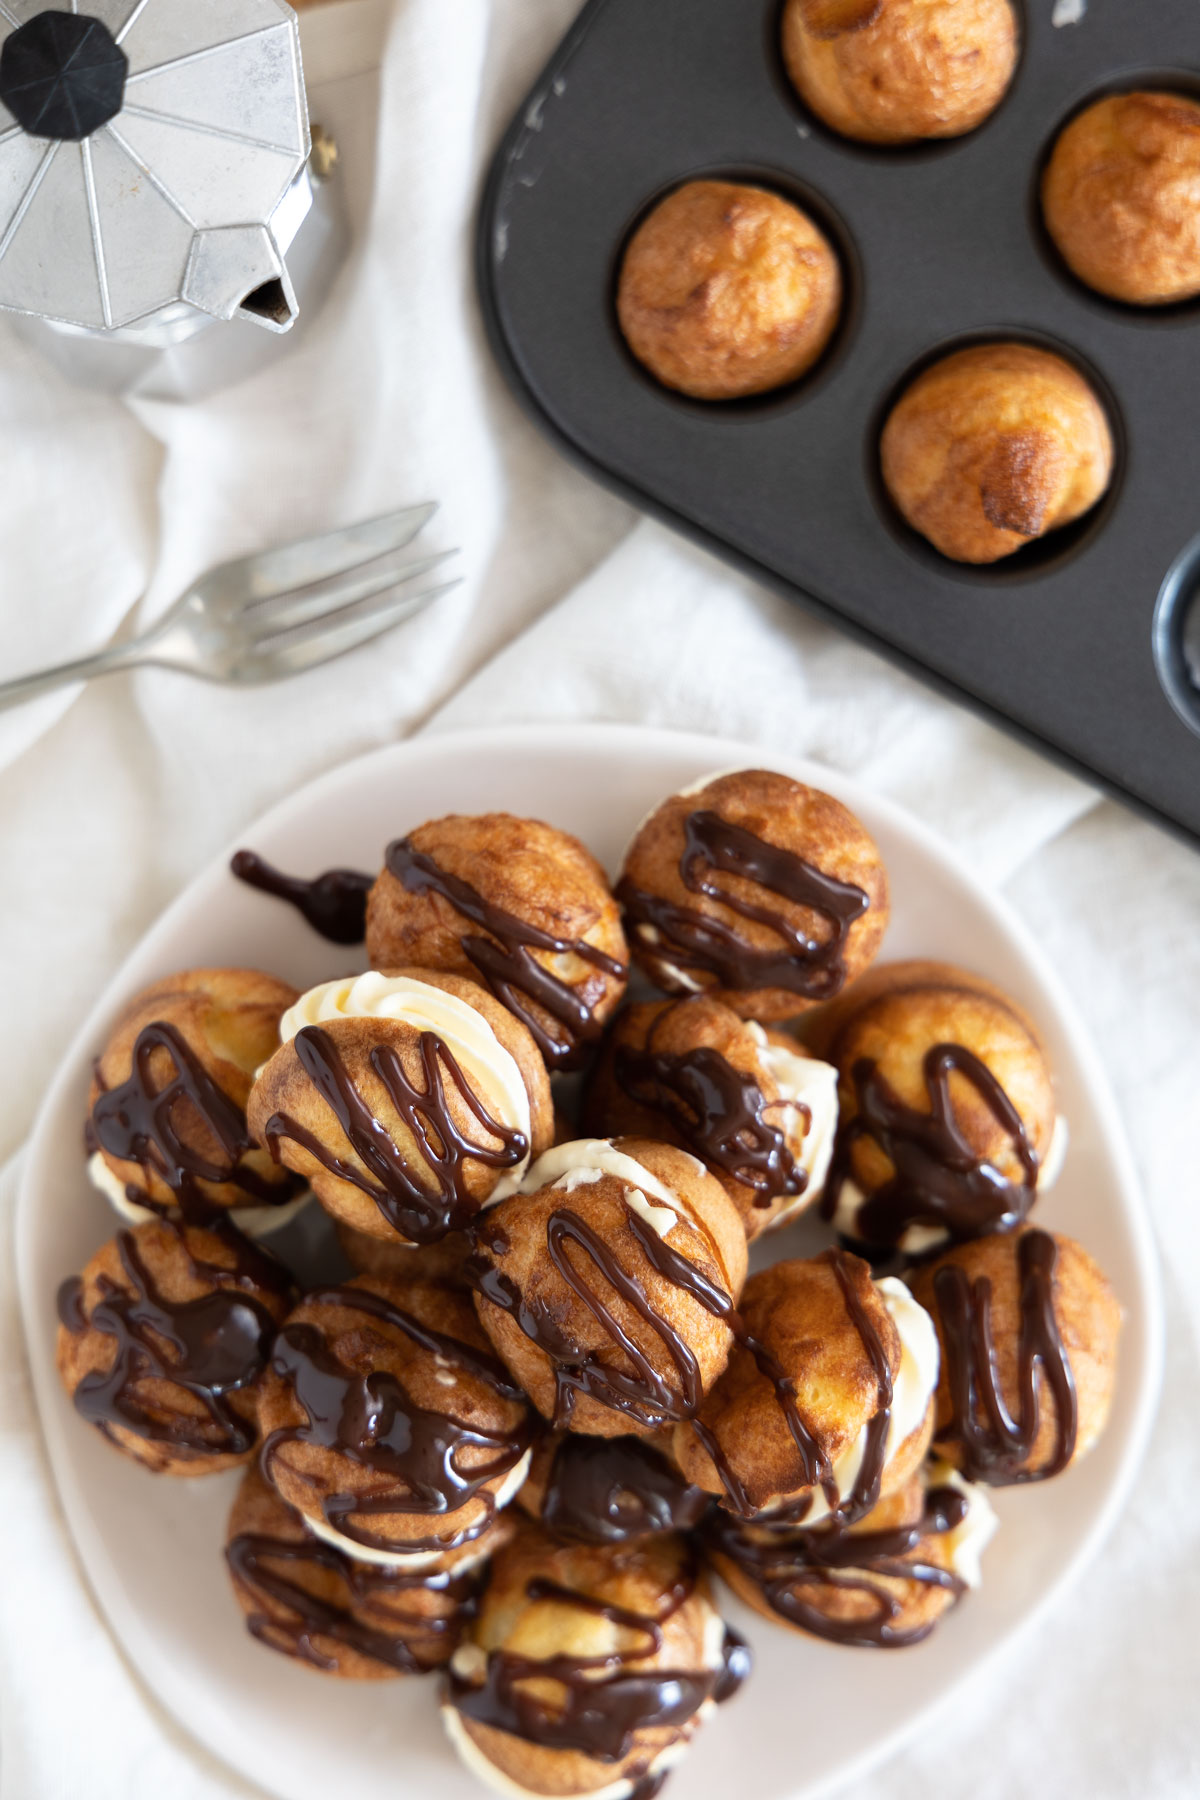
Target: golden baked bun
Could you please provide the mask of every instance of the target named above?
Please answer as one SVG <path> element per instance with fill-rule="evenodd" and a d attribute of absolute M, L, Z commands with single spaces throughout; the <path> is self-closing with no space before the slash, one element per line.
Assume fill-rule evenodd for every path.
<path fill-rule="evenodd" d="M 634 1005 L 620 1013 L 589 1080 L 582 1111 L 585 1128 L 597 1135 L 637 1135 L 674 1143 L 700 1158 L 722 1184 L 739 1211 L 748 1239 L 789 1222 L 820 1197 L 837 1124 L 836 1071 L 809 1055 L 787 1034 L 741 1019 L 733 1010 L 705 994 L 674 1001 Z"/>
<path fill-rule="evenodd" d="M 119 1233 L 93 1256 L 79 1277 L 64 1282 L 58 1296 L 57 1368 L 77 1411 L 115 1446 L 157 1473 L 188 1476 L 219 1472 L 245 1462 L 259 1442 L 258 1393 L 277 1327 L 295 1300 L 295 1288 L 288 1269 L 234 1230 L 210 1231 L 161 1219 Z"/>
<path fill-rule="evenodd" d="M 1074 117 L 1058 137 L 1042 180 L 1042 213 L 1052 241 L 1077 277 L 1097 292 L 1128 304 L 1153 306 L 1189 299 L 1200 293 L 1200 103 L 1174 93 L 1143 91 L 1105 96 Z"/>
<path fill-rule="evenodd" d="M 1054 1079 L 1037 1028 L 1013 1000 L 981 978 L 944 963 L 915 961 L 877 966 L 824 1018 L 814 1018 L 812 1035 L 839 1071 L 840 1134 L 821 1209 L 843 1235 L 874 1246 L 920 1255 L 937 1246 L 1011 1228 L 1025 1218 L 1058 1158 Z"/>
<path fill-rule="evenodd" d="M 522 1511 L 561 1536 L 608 1544 L 623 1544 L 665 1532 L 694 1530 L 709 1508 L 709 1495 L 685 1482 L 671 1460 L 669 1432 L 654 1437 L 593 1437 L 574 1432 L 551 1432 L 535 1446 L 528 1476 L 516 1499 Z"/>
<path fill-rule="evenodd" d="M 985 1238 L 955 1248 L 914 1272 L 913 1294 L 935 1319 L 941 1350 L 935 1431 L 936 1448 L 970 1480 L 1001 1486 L 1043 1479 L 1059 1473 L 1090 1451 L 1107 1424 L 1114 1387 L 1121 1309 L 1105 1276 L 1077 1242 L 1027 1226 L 1018 1232 Z M 1006 1408 L 1009 1424 L 997 1424 Z"/>
<path fill-rule="evenodd" d="M 526 1026 L 551 1069 L 575 1067 L 595 1042 L 625 993 L 628 957 L 619 914 L 602 867 L 576 837 L 538 821 L 496 813 L 474 817 L 452 816 L 426 823 L 388 847 L 385 867 L 367 898 L 367 949 L 373 967 L 390 971 L 409 965 L 443 971 L 480 982 Z"/>
<path fill-rule="evenodd" d="M 925 1472 L 917 1474 L 852 1526 L 780 1531 L 735 1521 L 719 1510 L 710 1516 L 704 1543 L 713 1566 L 739 1599 L 767 1618 L 802 1633 L 848 1646 L 898 1649 L 924 1640 L 970 1585 L 978 1585 L 978 1557 L 995 1528 L 995 1518 L 981 1493 L 965 1484 L 929 1486 Z"/>
<path fill-rule="evenodd" d="M 736 1211 L 720 1184 L 692 1156 L 665 1144 L 633 1139 L 579 1141 L 550 1150 L 531 1170 L 523 1191 L 490 1210 L 477 1224 L 477 1304 L 481 1321 L 506 1365 L 543 1415 L 559 1427 L 604 1437 L 647 1434 L 694 1412 L 725 1366 L 732 1338 L 727 1319 L 746 1273 L 746 1239 Z"/>
<path fill-rule="evenodd" d="M 863 142 L 885 145 L 959 136 L 975 128 L 996 109 L 1011 83 L 1019 48 L 1017 22 L 1010 0 L 787 0 L 782 23 L 782 50 L 790 79 L 804 103 L 838 134 Z"/>
<path fill-rule="evenodd" d="M 493 1357 L 467 1295 L 440 1282 L 359 1277 L 342 1286 L 315 1290 L 303 1299 L 280 1330 L 260 1395 L 263 1473 L 286 1502 L 300 1511 L 316 1534 L 359 1561 L 394 1560 L 416 1567 L 479 1540 L 524 1479 L 533 1432 L 524 1396 Z"/>
<path fill-rule="evenodd" d="M 881 470 L 887 492 L 908 523 L 946 557 L 971 564 L 991 563 L 1085 514 L 1110 486 L 1114 446 L 1104 407 L 1087 380 L 1064 358 L 1023 343 L 997 342 L 956 351 L 935 362 L 912 382 L 890 412 L 881 437 Z"/>
<path fill-rule="evenodd" d="M 830 1515 L 846 1523 L 862 1515 L 913 1475 L 930 1443 L 938 1368 L 936 1340 L 931 1322 L 902 1284 L 892 1279 L 874 1282 L 866 1262 L 839 1249 L 811 1259 L 782 1262 L 755 1275 L 747 1283 L 740 1307 L 746 1333 L 694 1423 L 675 1427 L 674 1458 L 685 1479 L 719 1497 L 724 1507 L 742 1519 L 765 1518 L 809 1526 Z"/>
<path fill-rule="evenodd" d="M 376 972 L 324 984 L 302 996 L 280 1024 L 284 1042 L 256 1080 L 248 1108 L 249 1130 L 275 1157 L 305 1178 L 328 1213 L 367 1236 L 428 1244 L 467 1225 L 483 1205 L 516 1187 L 529 1161 L 552 1141 L 553 1114 L 546 1068 L 526 1028 L 485 989 L 456 975 L 412 968 L 384 976 Z"/>
<path fill-rule="evenodd" d="M 451 1232 L 433 1243 L 416 1246 L 393 1240 L 386 1241 L 359 1231 L 339 1220 L 334 1222 L 337 1240 L 344 1256 L 357 1275 L 377 1275 L 400 1280 L 416 1278 L 443 1282 L 466 1289 L 469 1285 L 466 1264 L 472 1252 L 471 1240 L 465 1232 Z"/>
<path fill-rule="evenodd" d="M 487 1557 L 509 1540 L 513 1531 L 507 1514 L 500 1514 L 479 1540 L 443 1557 L 437 1565 L 413 1571 L 358 1562 L 311 1533 L 301 1516 L 266 1483 L 257 1467 L 247 1469 L 230 1514 L 225 1555 L 236 1599 L 246 1617 L 247 1629 L 259 1642 L 319 1672 L 353 1680 L 376 1680 L 423 1673 L 445 1666 L 460 1641 L 480 1586 Z"/>
<path fill-rule="evenodd" d="M 298 997 L 294 988 L 254 969 L 192 969 L 164 978 L 135 997 L 120 1016 L 96 1064 L 89 1099 L 87 1138 L 94 1179 L 129 1218 L 143 1218 L 139 1208 L 182 1210 L 197 1224 L 215 1210 L 281 1205 L 294 1197 L 301 1185 L 276 1165 L 247 1132 L 245 1110 L 256 1070 L 279 1047 L 279 1019 Z"/>
<path fill-rule="evenodd" d="M 621 330 L 635 357 L 665 386 L 701 400 L 724 401 L 762 393 L 799 379 L 819 359 L 836 326 L 843 300 L 839 260 L 827 237 L 804 211 L 777 195 L 753 186 L 701 179 L 687 183 L 659 202 L 636 230 L 625 252 L 618 283 L 617 308 Z"/>
<path fill-rule="evenodd" d="M 633 1790 L 675 1759 L 716 1701 L 729 1697 L 750 1667 L 746 1646 L 723 1628 L 689 1548 L 681 1537 L 661 1536 L 618 1548 L 568 1543 L 523 1520 L 514 1541 L 496 1556 L 475 1624 L 452 1660 L 444 1717 L 451 1740 L 473 1772 L 501 1790 L 562 1797 Z"/>
<path fill-rule="evenodd" d="M 889 914 L 887 877 L 877 847 L 857 819 L 831 796 L 772 771 L 746 770 L 714 777 L 701 787 L 665 800 L 641 826 L 626 855 L 616 895 L 623 906 L 633 954 L 651 982 L 673 994 L 702 990 L 745 1018 L 775 1023 L 831 998 L 866 968 L 879 947 Z"/>

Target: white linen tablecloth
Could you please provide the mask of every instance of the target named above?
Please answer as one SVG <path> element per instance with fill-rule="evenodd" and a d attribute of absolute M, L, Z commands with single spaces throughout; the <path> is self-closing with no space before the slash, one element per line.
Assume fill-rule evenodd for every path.
<path fill-rule="evenodd" d="M 563 0 L 348 0 L 303 18 L 314 111 L 338 135 L 357 237 L 331 298 L 291 355 L 204 404 L 124 403 L 71 388 L 0 321 L 0 611 L 3 673 L 86 651 L 159 611 L 203 568 L 224 557 L 430 496 L 444 503 L 429 542 L 461 546 L 467 582 L 429 613 L 373 647 L 279 687 L 234 693 L 158 672 L 112 679 L 0 718 L 1 1155 L 16 1153 L 56 1059 L 120 958 L 192 872 L 266 806 L 333 762 L 418 729 L 529 719 L 619 719 L 728 733 L 851 771 L 937 826 L 1020 910 L 1051 954 L 1096 1038 L 1136 1150 L 1165 1253 L 1170 1342 L 1162 1410 L 1142 1482 L 1099 1563 L 1039 1631 L 918 1742 L 846 1798 L 1010 1800 L 1035 1791 L 1068 1800 L 1193 1800 L 1199 1792 L 1200 1441 L 1195 1270 L 1200 1264 L 1200 858 L 803 615 L 635 517 L 560 461 L 519 414 L 487 358 L 471 285 L 471 226 L 480 173 L 507 117 L 577 7 Z M 230 1800 L 251 1790 L 204 1755 L 148 1699 L 92 1608 L 59 1518 L 33 1415 L 9 1257 L 0 1257 L 0 1512 L 9 1532 L 0 1572 L 0 1800 Z M 6 1234 L 12 1216 L 12 1172 L 0 1192 Z"/>

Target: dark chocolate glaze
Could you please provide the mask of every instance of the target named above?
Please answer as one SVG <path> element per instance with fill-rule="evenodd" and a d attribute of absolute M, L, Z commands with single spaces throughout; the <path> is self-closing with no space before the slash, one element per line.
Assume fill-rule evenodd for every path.
<path fill-rule="evenodd" d="M 536 1426 L 526 1412 L 507 1430 L 472 1427 L 453 1414 L 419 1407 L 391 1371 L 371 1368 L 364 1374 L 346 1365 L 318 1325 L 292 1320 L 279 1332 L 271 1357 L 271 1370 L 289 1386 L 307 1422 L 274 1430 L 263 1445 L 260 1467 L 269 1482 L 273 1461 L 285 1444 L 312 1445 L 332 1452 L 370 1473 L 370 1495 L 344 1491 L 322 1497 L 324 1521 L 350 1540 L 370 1547 L 403 1551 L 451 1550 L 480 1537 L 495 1515 L 494 1495 L 485 1486 L 509 1474 L 531 1446 Z M 374 1319 L 403 1333 L 410 1341 L 483 1384 L 500 1400 L 524 1405 L 525 1397 L 495 1357 L 424 1325 L 400 1307 L 366 1289 L 344 1286 L 317 1290 L 306 1297 L 310 1305 L 342 1308 L 363 1315 L 367 1331 Z M 352 1523 L 352 1518 L 397 1513 L 444 1518 L 479 1498 L 479 1512 L 459 1532 L 393 1542 Z M 460 1461 L 467 1450 L 489 1453 L 465 1470 Z M 390 1486 L 380 1494 L 378 1477 L 388 1478 Z"/>
<path fill-rule="evenodd" d="M 280 1143 L 289 1139 L 311 1154 L 326 1170 L 370 1196 L 391 1228 L 410 1243 L 430 1243 L 467 1226 L 478 1210 L 478 1203 L 462 1193 L 461 1170 L 468 1159 L 498 1170 L 520 1165 L 530 1151 L 526 1134 L 491 1117 L 447 1045 L 429 1030 L 421 1033 L 419 1044 L 425 1086 L 413 1086 L 394 1047 L 377 1044 L 367 1058 L 400 1117 L 421 1147 L 421 1160 L 415 1165 L 407 1160 L 388 1128 L 378 1120 L 350 1078 L 331 1034 L 316 1026 L 307 1026 L 292 1041 L 302 1067 L 329 1106 L 363 1169 L 332 1151 L 321 1138 L 283 1112 L 272 1114 L 263 1131 L 272 1158 L 280 1160 Z M 499 1141 L 499 1147 L 477 1144 L 464 1135 L 450 1112 L 447 1077 L 488 1136 Z M 425 1183 L 437 1184 L 431 1193 Z"/>
<path fill-rule="evenodd" d="M 921 1540 L 952 1531 L 966 1515 L 966 1498 L 954 1488 L 934 1488 L 926 1494 L 922 1516 L 912 1525 L 874 1532 L 849 1532 L 840 1524 L 776 1535 L 748 1533 L 719 1508 L 713 1508 L 705 1525 L 705 1540 L 718 1555 L 728 1558 L 759 1591 L 767 1605 L 784 1621 L 831 1642 L 862 1647 L 895 1648 L 917 1643 L 930 1634 L 934 1621 L 905 1630 L 895 1625 L 902 1606 L 878 1578 L 890 1577 L 943 1589 L 958 1598 L 966 1584 L 953 1573 L 920 1557 Z M 821 1607 L 838 1589 L 868 1597 L 872 1611 L 854 1620 L 831 1618 Z"/>
<path fill-rule="evenodd" d="M 222 1212 L 201 1193 L 198 1182 L 232 1185 L 257 1205 L 284 1205 L 304 1186 L 297 1179 L 269 1182 L 239 1161 L 255 1144 L 247 1129 L 245 1114 L 210 1077 L 178 1030 L 163 1020 L 144 1026 L 135 1043 L 130 1077 L 114 1089 L 105 1089 L 97 1066 L 95 1073 L 101 1091 L 94 1104 L 84 1141 L 114 1158 L 141 1164 L 148 1178 L 156 1174 L 171 1191 L 185 1220 L 205 1225 Z M 187 1142 L 183 1134 L 198 1124 L 216 1139 L 221 1154 L 211 1159 Z M 151 1059 L 157 1050 L 169 1055 L 176 1074 L 157 1090 L 151 1078 Z M 125 1191 L 132 1202 L 161 1211 L 142 1189 L 131 1186 Z M 180 1107 L 185 1110 L 182 1122 L 176 1118 Z"/>
<path fill-rule="evenodd" d="M 247 1628 L 260 1642 L 326 1672 L 336 1670 L 338 1660 L 319 1649 L 316 1639 L 323 1638 L 381 1664 L 399 1674 L 421 1674 L 445 1662 L 469 1615 L 478 1583 L 475 1575 L 383 1568 L 352 1560 L 335 1547 L 310 1536 L 300 1540 L 243 1532 L 232 1539 L 224 1552 L 233 1576 L 247 1588 L 260 1607 L 264 1599 L 288 1610 L 283 1620 L 269 1609 L 247 1615 Z M 443 1615 L 404 1614 L 402 1608 L 387 1603 L 404 1594 L 432 1589 L 446 1596 L 447 1610 Z M 346 1606 L 316 1597 L 302 1584 L 305 1571 L 334 1574 L 346 1592 Z M 436 1655 L 421 1654 L 419 1645 L 436 1646 Z M 378 1624 L 368 1622 L 374 1605 Z M 290 1566 L 297 1573 L 294 1580 L 284 1571 Z"/>
<path fill-rule="evenodd" d="M 533 950 L 576 955 L 609 977 L 624 982 L 628 965 L 583 940 L 554 935 L 488 901 L 472 885 L 440 868 L 434 859 L 417 850 L 406 837 L 387 846 L 386 867 L 408 892 L 438 894 L 487 936 L 466 935 L 460 940 L 463 951 L 495 997 L 529 1029 L 550 1069 L 566 1069 L 577 1065 L 603 1032 L 603 1025 L 578 988 L 558 978 L 534 958 Z M 547 1015 L 558 1029 L 549 1031 L 542 1015 Z"/>
<path fill-rule="evenodd" d="M 213 1291 L 183 1303 L 166 1301 L 146 1267 L 133 1232 L 119 1231 L 116 1242 L 129 1290 L 102 1278 L 101 1296 L 88 1319 L 82 1304 L 82 1284 L 77 1277 L 63 1284 L 58 1296 L 59 1319 L 68 1331 L 95 1330 L 116 1339 L 116 1353 L 110 1370 L 86 1373 L 72 1398 L 79 1413 L 111 1438 L 114 1425 L 182 1452 L 240 1455 L 252 1448 L 258 1436 L 255 1420 L 245 1421 L 230 1404 L 229 1396 L 252 1387 L 266 1365 L 277 1326 L 268 1309 L 244 1287 L 251 1284 L 288 1302 L 295 1296 L 291 1276 L 284 1266 L 228 1226 L 219 1235 L 237 1256 L 231 1271 L 196 1257 L 182 1228 L 165 1221 L 162 1228 L 176 1235 L 194 1276 L 214 1282 Z M 142 1382 L 165 1379 L 203 1403 L 207 1419 L 164 1410 L 163 1400 L 146 1401 L 138 1394 Z"/>
<path fill-rule="evenodd" d="M 615 891 L 632 926 L 651 925 L 659 934 L 663 954 L 676 967 L 710 973 L 720 987 L 745 990 L 779 988 L 810 1001 L 827 1000 L 841 990 L 846 978 L 844 952 L 851 925 L 870 909 L 866 891 L 828 875 L 794 853 L 779 847 L 705 809 L 690 813 L 684 821 L 685 845 L 678 865 L 683 885 L 746 919 L 769 926 L 783 940 L 779 948 L 757 949 L 720 919 L 645 892 L 625 876 Z M 717 872 L 736 876 L 787 902 L 815 912 L 829 924 L 828 935 L 821 939 L 806 937 L 777 906 L 758 903 L 712 880 Z"/>
<path fill-rule="evenodd" d="M 618 1762 L 631 1753 L 638 1730 L 686 1726 L 708 1699 L 729 1699 L 749 1671 L 749 1649 L 735 1633 L 727 1632 L 721 1666 L 716 1670 L 678 1671 L 628 1666 L 661 1651 L 662 1627 L 694 1591 L 694 1570 L 668 1593 L 665 1609 L 655 1617 L 638 1614 L 547 1580 L 534 1580 L 526 1589 L 529 1600 L 559 1600 L 564 1606 L 595 1612 L 644 1642 L 606 1656 L 579 1658 L 562 1655 L 536 1660 L 506 1650 L 490 1653 L 482 1683 L 476 1685 L 450 1671 L 450 1702 L 466 1717 L 548 1749 L 580 1752 L 601 1762 Z M 537 1697 L 524 1684 L 537 1680 L 557 1683 L 563 1692 L 551 1704 Z"/>
<path fill-rule="evenodd" d="M 964 1476 L 999 1487 L 1045 1479 L 1060 1473 L 1070 1461 L 1076 1444 L 1078 1417 L 1077 1394 L 1068 1355 L 1053 1310 L 1053 1280 L 1059 1251 L 1052 1235 L 1031 1228 L 1017 1242 L 1020 1295 L 1018 1366 L 1019 1415 L 1014 1420 L 1000 1388 L 991 1323 L 991 1282 L 981 1275 L 972 1282 L 962 1268 L 950 1262 L 937 1269 L 932 1281 L 941 1331 L 952 1412 L 951 1423 L 938 1433 L 939 1441 L 959 1444 Z M 1024 1465 L 1037 1438 L 1041 1415 L 1038 1368 L 1054 1401 L 1056 1433 L 1054 1451 L 1045 1466 L 1033 1470 Z"/>
<path fill-rule="evenodd" d="M 634 1437 L 608 1439 L 566 1434 L 556 1446 L 541 1507 L 541 1519 L 546 1526 L 562 1534 L 594 1542 L 618 1545 L 665 1532 L 691 1531 L 699 1524 L 709 1504 L 707 1494 L 684 1481 L 663 1455 L 643 1440 Z"/>
<path fill-rule="evenodd" d="M 339 868 L 327 871 L 314 878 L 293 877 L 282 873 L 266 862 L 254 851 L 242 849 L 231 858 L 230 869 L 235 877 L 253 888 L 286 901 L 297 909 L 312 928 L 329 941 L 342 945 L 357 945 L 365 939 L 367 897 L 376 877 L 363 872 Z"/>
<path fill-rule="evenodd" d="M 683 1053 L 654 1052 L 653 1031 L 643 1051 L 621 1044 L 614 1053 L 613 1072 L 618 1084 L 634 1102 L 666 1117 L 685 1146 L 708 1165 L 756 1191 L 756 1206 L 768 1207 L 779 1197 L 803 1193 L 808 1174 L 793 1158 L 785 1133 L 768 1121 L 769 1106 L 755 1077 L 738 1070 L 713 1046 L 701 1046 Z M 810 1118 L 807 1107 L 795 1108 Z"/>
<path fill-rule="evenodd" d="M 871 1245 L 895 1247 L 912 1225 L 937 1228 L 955 1242 L 1013 1229 L 1025 1219 L 1036 1197 L 1039 1161 L 1019 1113 L 992 1071 L 965 1046 L 943 1043 L 930 1047 L 924 1059 L 924 1077 L 930 1104 L 927 1114 L 905 1104 L 870 1059 L 858 1059 L 850 1072 L 859 1106 L 856 1115 L 841 1129 L 821 1205 L 822 1217 L 832 1219 L 851 1168 L 853 1146 L 862 1137 L 872 1137 L 892 1163 L 896 1174 L 880 1189 L 863 1200 L 855 1217 L 855 1234 Z M 971 1149 L 955 1117 L 949 1083 L 954 1072 L 969 1081 L 1009 1138 L 1024 1177 L 1015 1183 Z"/>

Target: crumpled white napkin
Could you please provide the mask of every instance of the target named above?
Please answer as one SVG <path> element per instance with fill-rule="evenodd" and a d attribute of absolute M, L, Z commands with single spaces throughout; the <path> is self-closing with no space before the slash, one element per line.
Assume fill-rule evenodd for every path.
<path fill-rule="evenodd" d="M 22 424 L 0 436 L 0 608 L 6 669 L 104 642 L 132 607 L 150 618 L 200 569 L 229 554 L 433 494 L 445 504 L 430 541 L 463 546 L 467 584 L 430 614 L 367 650 L 277 689 L 231 694 L 150 671 L 0 719 L 0 949 L 6 1018 L 0 1150 L 17 1148 L 52 1067 L 91 998 L 165 902 L 218 845 L 319 768 L 410 730 L 525 719 L 626 719 L 723 732 L 847 768 L 940 827 L 985 878 L 1001 883 L 1049 949 L 1096 1036 L 1126 1118 L 1168 1254 L 1170 1349 L 1163 1410 L 1142 1484 L 1100 1563 L 1030 1644 L 961 1700 L 954 1715 L 847 1799 L 927 1800 L 929 1793 L 1003 1800 L 1037 1789 L 1071 1800 L 1190 1800 L 1200 1789 L 1194 1637 L 1200 1574 L 1200 1417 L 1195 1406 L 1196 1300 L 1186 1281 L 1200 1251 L 1196 1020 L 1200 1012 L 1200 860 L 803 614 L 633 516 L 562 464 L 519 415 L 488 363 L 472 298 L 470 248 L 475 189 L 489 146 L 576 7 L 573 0 L 458 0 L 450 31 L 445 0 L 396 0 L 381 79 L 368 74 L 380 0 L 346 0 L 303 21 L 316 110 L 338 135 L 362 233 L 331 299 L 294 355 L 202 406 L 122 405 L 67 389 L 0 328 L 0 416 Z M 146 1696 L 93 1611 L 59 1518 L 32 1412 L 9 1259 L 0 1255 L 0 1511 L 13 1534 L 0 1583 L 0 1800 L 230 1799 L 250 1790 L 202 1754 Z M 9 1229 L 12 1180 L 0 1184 L 0 1218 Z"/>

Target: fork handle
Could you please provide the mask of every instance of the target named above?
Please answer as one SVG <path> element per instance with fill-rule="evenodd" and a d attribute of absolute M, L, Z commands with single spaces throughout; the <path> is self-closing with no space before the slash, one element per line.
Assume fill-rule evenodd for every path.
<path fill-rule="evenodd" d="M 111 646 L 92 655 L 0 683 L 0 712 L 20 705 L 58 687 L 88 680 L 95 676 L 135 666 L 142 659 L 144 640 Z"/>

